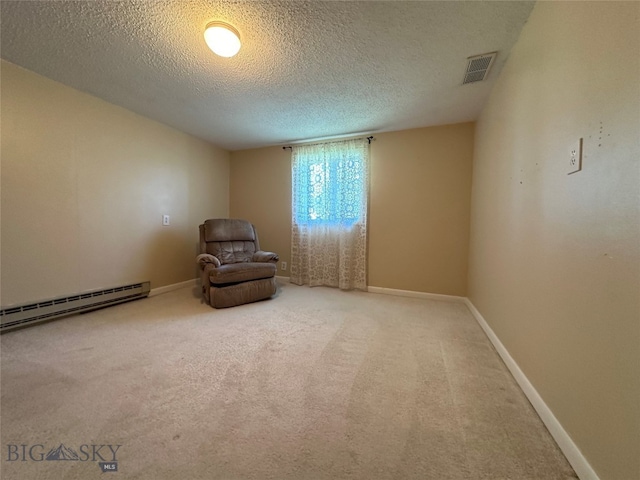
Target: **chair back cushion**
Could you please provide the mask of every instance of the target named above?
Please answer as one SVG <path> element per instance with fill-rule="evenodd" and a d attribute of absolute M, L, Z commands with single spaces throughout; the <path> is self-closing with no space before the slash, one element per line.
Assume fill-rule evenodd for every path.
<path fill-rule="evenodd" d="M 205 228 L 205 242 L 241 241 L 247 241 L 254 242 L 256 237 L 253 225 L 249 221 L 238 219 L 209 219 L 204 222 Z"/>
<path fill-rule="evenodd" d="M 236 219 L 212 219 L 204 221 L 204 227 L 201 231 L 205 245 L 205 252 L 215 256 L 220 260 L 221 264 L 228 264 L 250 262 L 254 253 L 257 251 L 255 230 L 252 224 L 246 220 Z"/>

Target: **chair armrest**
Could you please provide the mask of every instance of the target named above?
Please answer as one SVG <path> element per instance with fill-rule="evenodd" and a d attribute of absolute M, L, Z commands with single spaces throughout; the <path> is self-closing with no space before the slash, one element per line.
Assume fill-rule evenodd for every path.
<path fill-rule="evenodd" d="M 214 256 L 209 254 L 201 254 L 196 257 L 196 263 L 198 263 L 203 270 L 208 264 L 212 265 L 216 268 L 221 266 L 220 262 L 217 257 Z"/>
<path fill-rule="evenodd" d="M 275 263 L 279 260 L 279 256 L 276 253 L 263 251 L 258 251 L 253 254 L 252 258 L 252 262 L 270 262 Z"/>

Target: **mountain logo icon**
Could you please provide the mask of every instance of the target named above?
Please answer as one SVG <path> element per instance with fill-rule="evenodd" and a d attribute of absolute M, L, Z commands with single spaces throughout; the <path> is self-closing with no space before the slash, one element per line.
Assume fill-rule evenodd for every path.
<path fill-rule="evenodd" d="M 48 461 L 78 461 L 79 459 L 78 454 L 71 448 L 66 447 L 64 444 L 61 444 L 56 448 L 51 449 L 47 454 L 45 458 Z"/>

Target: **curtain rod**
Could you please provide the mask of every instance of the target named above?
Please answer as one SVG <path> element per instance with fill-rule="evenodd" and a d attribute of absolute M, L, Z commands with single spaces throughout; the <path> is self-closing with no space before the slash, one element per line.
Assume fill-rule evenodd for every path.
<path fill-rule="evenodd" d="M 310 144 L 305 144 L 308 145 L 318 145 L 326 143 L 332 143 L 333 141 L 337 142 L 342 140 L 339 139 L 335 139 L 337 140 L 328 140 L 325 142 L 321 142 Z M 373 136 L 369 136 L 365 138 L 367 139 L 369 144 L 371 144 L 371 141 L 375 139 L 375 137 Z M 282 149 L 284 150 L 288 149 L 292 149 L 293 148 L 292 144 L 287 146 L 283 146 Z M 344 141 L 349 140 L 351 139 L 344 139 Z"/>

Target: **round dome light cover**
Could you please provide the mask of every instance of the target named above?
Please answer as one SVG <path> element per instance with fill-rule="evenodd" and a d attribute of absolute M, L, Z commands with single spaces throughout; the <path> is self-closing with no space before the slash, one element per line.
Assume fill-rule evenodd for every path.
<path fill-rule="evenodd" d="M 205 41 L 210 49 L 219 56 L 226 57 L 231 57 L 237 54 L 241 46 L 239 34 L 235 28 L 223 22 L 212 22 L 207 25 L 204 33 Z"/>

